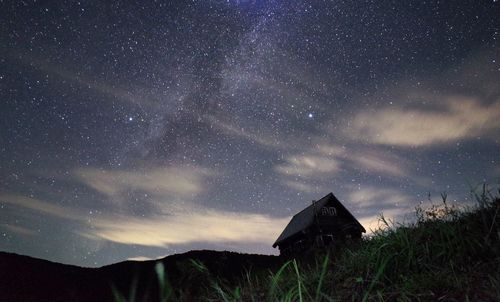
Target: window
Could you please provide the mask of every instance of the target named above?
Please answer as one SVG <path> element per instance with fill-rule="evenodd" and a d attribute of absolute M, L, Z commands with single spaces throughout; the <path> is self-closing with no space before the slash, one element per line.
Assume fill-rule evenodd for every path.
<path fill-rule="evenodd" d="M 337 212 L 335 207 L 323 207 L 320 212 L 322 216 L 337 216 Z"/>

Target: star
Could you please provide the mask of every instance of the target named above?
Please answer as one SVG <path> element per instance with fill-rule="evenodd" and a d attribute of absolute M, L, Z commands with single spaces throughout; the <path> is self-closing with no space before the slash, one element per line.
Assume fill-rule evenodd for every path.
<path fill-rule="evenodd" d="M 499 67 L 497 0 L 484 1 L 472 7 L 456 1 L 446 6 L 430 3 L 410 9 L 398 0 L 389 7 L 379 1 L 364 1 L 358 5 L 340 1 L 291 1 L 285 5 L 278 1 L 230 0 L 225 1 L 188 1 L 169 1 L 169 5 L 105 6 L 95 2 L 49 1 L 34 5 L 8 5 L 0 11 L 2 51 L 9 55 L 0 57 L 0 138 L 0 232 L 14 243 L 0 243 L 0 249 L 86 266 L 104 265 L 138 256 L 156 256 L 219 245 L 218 236 L 200 236 L 197 217 L 209 216 L 229 225 L 238 217 L 245 228 L 225 228 L 237 241 L 219 246 L 243 252 L 278 253 L 271 246 L 275 236 L 249 242 L 247 232 L 261 223 L 254 218 L 264 215 L 281 232 L 281 219 L 303 208 L 309 201 L 333 191 L 350 208 L 358 207 L 364 217 L 376 217 L 381 211 L 404 216 L 426 192 L 449 191 L 454 197 L 470 196 L 469 187 L 483 181 L 499 184 L 500 166 L 498 158 L 500 107 L 492 96 L 500 87 L 495 77 Z M 145 242 L 136 236 L 136 221 L 149 233 L 147 254 L 136 247 Z M 189 224 L 182 242 L 163 247 L 164 242 L 177 242 L 181 236 L 164 231 Z M 101 15 L 104 7 L 108 17 L 81 23 L 82 14 Z M 75 246 L 73 261 L 57 251 Z M 82 217 L 92 217 L 93 224 L 111 227 L 90 229 Z M 101 239 L 116 231 L 115 241 L 102 245 Z M 24 226 L 20 228 L 4 228 L 4 222 Z M 80 240 L 75 234 L 92 234 Z M 36 232 L 37 240 L 28 239 Z"/>

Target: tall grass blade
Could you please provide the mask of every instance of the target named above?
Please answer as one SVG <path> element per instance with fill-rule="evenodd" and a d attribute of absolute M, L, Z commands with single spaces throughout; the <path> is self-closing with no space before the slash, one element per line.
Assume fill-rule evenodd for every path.
<path fill-rule="evenodd" d="M 292 262 L 291 259 L 281 266 L 281 267 L 275 275 L 271 277 L 270 287 L 269 294 L 269 298 L 272 299 L 275 297 L 275 293 L 278 288 L 279 288 L 278 284 L 284 272 L 287 268 Z"/>
<path fill-rule="evenodd" d="M 320 301 L 321 297 L 321 291 L 323 284 L 324 279 L 326 274 L 327 269 L 329 260 L 329 254 L 328 252 L 324 258 L 321 269 L 321 271 L 317 287 L 316 286 L 315 300 L 313 301 Z"/>
<path fill-rule="evenodd" d="M 293 266 L 297 277 L 297 279 L 298 297 L 300 302 L 304 301 L 303 300 L 302 293 L 302 283 L 301 278 L 298 267 L 296 260 L 294 258 L 293 262 Z"/>
<path fill-rule="evenodd" d="M 368 298 L 370 293 L 377 282 L 384 272 L 387 265 L 392 256 L 388 257 L 385 257 L 382 262 L 381 262 L 373 279 L 370 284 L 368 289 L 365 294 L 362 300 L 363 302 L 367 301 Z"/>
<path fill-rule="evenodd" d="M 162 262 L 158 262 L 155 266 L 155 271 L 157 275 L 158 282 L 159 288 L 159 297 L 161 302 L 165 302 L 169 300 L 169 299 L 172 294 L 172 289 L 165 274 L 165 270 L 164 266 Z"/>

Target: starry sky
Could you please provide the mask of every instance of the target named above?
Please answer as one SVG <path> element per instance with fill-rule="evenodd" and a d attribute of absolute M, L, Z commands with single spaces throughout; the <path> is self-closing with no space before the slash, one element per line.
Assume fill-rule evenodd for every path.
<path fill-rule="evenodd" d="M 470 190 L 486 181 L 492 190 L 500 185 L 500 4 L 496 1 L 402 1 L 205 0 L 177 1 L 0 1 L 0 241 L 0 250 L 71 264 L 95 267 L 130 259 L 150 259 L 194 249 L 227 250 L 252 253 L 278 254 L 271 246 L 292 215 L 332 191 L 368 230 L 376 226 L 378 213 L 401 222 L 409 218 L 414 207 L 429 199 L 438 204 L 441 192 L 447 192 L 449 202 L 472 203 Z"/>

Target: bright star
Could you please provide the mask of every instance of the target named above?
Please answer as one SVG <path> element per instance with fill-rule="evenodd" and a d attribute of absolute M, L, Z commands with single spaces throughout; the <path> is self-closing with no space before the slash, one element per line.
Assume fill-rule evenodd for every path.
<path fill-rule="evenodd" d="M 309 113 L 308 116 L 309 118 L 313 118 L 314 117 L 313 113 Z"/>

